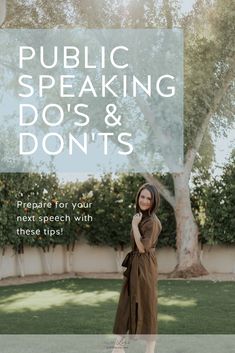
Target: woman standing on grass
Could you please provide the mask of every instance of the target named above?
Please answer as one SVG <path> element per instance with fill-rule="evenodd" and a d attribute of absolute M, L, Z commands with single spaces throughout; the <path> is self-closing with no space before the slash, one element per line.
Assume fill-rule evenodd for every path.
<path fill-rule="evenodd" d="M 159 205 L 160 198 L 157 189 L 152 185 L 147 183 L 141 186 L 136 197 L 136 213 L 132 220 L 131 240 L 132 250 L 126 257 L 122 265 L 127 268 L 124 274 L 124 283 L 121 292 L 115 320 L 113 334 L 124 335 L 128 333 L 131 335 L 146 335 L 147 339 L 147 347 L 146 352 L 150 353 L 154 351 L 155 340 L 152 335 L 156 335 L 157 331 L 157 310 L 156 306 L 157 302 L 156 288 L 157 280 L 157 264 L 155 248 L 162 227 L 160 222 L 155 213 Z M 117 338 L 114 351 L 121 353 L 123 337 Z"/>

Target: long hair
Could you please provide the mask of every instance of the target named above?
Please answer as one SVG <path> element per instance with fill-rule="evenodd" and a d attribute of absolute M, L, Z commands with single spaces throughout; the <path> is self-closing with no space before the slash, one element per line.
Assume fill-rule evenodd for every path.
<path fill-rule="evenodd" d="M 153 184 L 145 183 L 139 189 L 136 196 L 136 211 L 137 213 L 141 212 L 139 205 L 139 197 L 141 192 L 145 189 L 149 191 L 151 195 L 151 205 L 149 211 L 148 209 L 149 215 L 155 214 L 160 204 L 160 197 L 159 193 L 157 189 Z"/>

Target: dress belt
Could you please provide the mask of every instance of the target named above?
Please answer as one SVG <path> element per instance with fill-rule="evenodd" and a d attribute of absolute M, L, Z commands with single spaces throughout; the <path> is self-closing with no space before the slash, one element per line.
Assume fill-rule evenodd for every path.
<path fill-rule="evenodd" d="M 142 255 L 155 252 L 156 249 L 154 248 L 150 248 L 147 252 L 141 253 L 138 251 L 132 251 L 128 253 L 127 254 L 125 258 L 122 263 L 122 266 L 125 267 L 126 267 L 126 269 L 123 274 L 127 279 L 127 283 L 126 283 L 128 290 L 128 295 L 130 295 L 130 276 L 132 265 L 133 257 L 137 255 L 138 256 L 142 256 Z"/>
<path fill-rule="evenodd" d="M 156 248 L 154 247 L 152 248 L 151 248 L 143 253 L 141 253 L 137 250 L 138 251 L 133 251 L 129 252 L 133 254 L 133 255 L 137 255 L 135 254 L 140 255 L 145 254 L 151 252 L 155 252 Z"/>

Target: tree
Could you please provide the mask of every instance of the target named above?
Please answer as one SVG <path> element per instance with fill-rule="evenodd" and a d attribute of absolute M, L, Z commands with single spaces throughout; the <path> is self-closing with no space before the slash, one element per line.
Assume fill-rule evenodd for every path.
<path fill-rule="evenodd" d="M 232 82 L 234 74 L 235 61 L 233 49 L 235 44 L 231 29 L 234 28 L 234 2 L 230 1 L 223 1 L 217 0 L 208 9 L 207 21 L 205 22 L 204 26 L 200 23 L 199 31 L 186 36 L 185 51 L 186 60 L 185 71 L 185 139 L 186 141 L 184 171 L 180 173 L 172 175 L 174 183 L 174 196 L 169 194 L 164 186 L 159 185 L 168 200 L 174 208 L 177 226 L 177 236 L 178 264 L 172 275 L 185 277 L 189 275 L 195 276 L 206 273 L 200 262 L 198 251 L 198 234 L 199 230 L 192 212 L 190 198 L 189 181 L 197 155 L 200 155 L 200 148 L 209 129 L 210 125 L 217 127 L 221 120 L 230 122 L 231 117 L 231 113 L 230 109 L 232 104 L 231 96 L 234 91 L 234 86 Z M 199 1 L 193 12 L 199 11 L 201 16 L 203 9 Z"/>
<path fill-rule="evenodd" d="M 232 119 L 234 86 L 233 82 L 235 62 L 233 49 L 235 45 L 234 40 L 234 2 L 230 0 L 225 1 L 219 0 L 212 2 L 199 0 L 189 16 L 179 19 L 178 23 L 185 31 L 185 109 L 184 113 L 185 143 L 185 159 L 182 173 L 172 173 L 174 188 L 173 193 L 158 179 L 151 175 L 145 175 L 145 179 L 156 185 L 162 195 L 170 204 L 174 210 L 177 228 L 177 247 L 178 263 L 172 274 L 173 277 L 186 277 L 202 275 L 207 273 L 200 261 L 198 246 L 198 239 L 199 229 L 192 211 L 190 195 L 189 181 L 198 156 L 203 157 L 203 145 L 204 139 L 209 140 L 210 132 L 209 128 L 216 130 L 223 124 L 229 125 Z M 129 13 L 126 17 L 128 26 L 133 28 L 152 27 L 159 22 L 159 14 L 151 1 L 148 2 L 147 10 L 152 13 L 156 10 L 154 20 L 150 22 L 143 7 L 143 3 L 139 2 L 140 10 L 136 17 L 131 10 L 132 1 L 129 1 Z M 162 11 L 166 27 L 171 28 L 177 21 L 176 10 L 178 2 L 164 1 Z M 152 112 L 142 105 L 142 110 L 145 116 L 151 116 Z"/>
<path fill-rule="evenodd" d="M 208 273 L 201 264 L 198 249 L 198 239 L 199 229 L 192 211 L 189 184 L 192 173 L 199 156 L 204 163 L 205 151 L 212 150 L 211 131 L 218 131 L 223 124 L 228 127 L 231 123 L 234 109 L 232 96 L 234 92 L 234 86 L 233 82 L 235 62 L 233 49 L 235 45 L 234 40 L 234 2 L 230 0 L 225 1 L 219 0 L 213 2 L 200 0 L 196 2 L 194 9 L 188 16 L 177 19 L 177 2 L 165 0 L 160 12 L 165 20 L 165 26 L 170 29 L 176 24 L 185 30 L 185 93 L 184 104 L 185 108 L 184 115 L 185 157 L 182 173 L 172 173 L 174 188 L 172 193 L 160 179 L 150 175 L 145 175 L 146 179 L 156 185 L 162 195 L 170 204 L 174 210 L 177 228 L 177 247 L 178 263 L 172 274 L 173 277 L 186 277 L 202 275 Z M 152 27 L 160 22 L 156 7 L 155 21 L 149 21 L 143 8 L 136 19 L 130 11 L 128 25 L 135 28 L 140 23 L 145 27 Z M 143 114 L 149 117 L 154 113 L 142 105 Z M 154 5 L 149 0 L 148 7 L 154 9 Z M 203 148 L 206 141 L 207 149 Z M 129 4 L 134 3 L 130 0 Z"/>
<path fill-rule="evenodd" d="M 195 183 L 196 187 L 194 188 L 193 195 L 195 205 L 198 215 L 198 219 L 201 225 L 201 238 L 202 242 L 212 245 L 215 244 L 235 244 L 235 220 L 233 216 L 235 200 L 235 151 L 233 151 L 227 164 L 223 167 L 221 176 L 211 177 L 207 183 L 202 183 L 201 178 L 196 178 Z"/>
<path fill-rule="evenodd" d="M 23 259 L 25 246 L 37 247 L 43 249 L 45 256 L 45 261 L 47 262 L 48 272 L 50 272 L 47 253 L 51 246 L 55 246 L 57 244 L 59 237 L 44 234 L 44 229 L 55 229 L 60 226 L 58 223 L 52 225 L 43 223 L 38 221 L 38 216 L 48 215 L 49 210 L 45 208 L 34 210 L 31 208 L 21 206 L 17 207 L 17 201 L 22 201 L 22 203 L 30 203 L 50 202 L 55 198 L 55 194 L 58 193 L 58 180 L 54 174 L 47 174 L 49 175 L 34 173 L 27 174 L 25 173 L 0 174 L 0 247 L 3 256 L 7 246 L 11 246 L 17 258 L 21 275 L 24 276 L 24 266 Z M 26 235 L 19 229 L 24 229 L 32 230 L 39 229 L 41 234 Z M 36 220 L 27 221 L 29 216 L 34 216 Z M 20 220 L 16 218 L 21 217 Z"/>
<path fill-rule="evenodd" d="M 191 208 L 189 181 L 199 156 L 204 162 L 205 154 L 204 141 L 208 144 L 210 151 L 213 151 L 210 135 L 212 131 L 218 131 L 222 125 L 230 126 L 234 109 L 232 97 L 234 93 L 233 79 L 234 75 L 234 29 L 235 23 L 234 12 L 234 0 L 197 0 L 193 10 L 186 16 L 179 16 L 178 1 L 164 0 L 162 5 L 150 0 L 145 2 L 130 0 L 126 5 L 108 0 L 97 2 L 91 0 L 87 1 L 78 1 L 68 0 L 64 2 L 59 1 L 53 4 L 42 0 L 36 0 L 32 5 L 18 0 L 13 0 L 9 7 L 8 17 L 5 26 L 16 26 L 38 28 L 42 26 L 49 28 L 62 25 L 70 27 L 79 26 L 90 28 L 155 28 L 159 26 L 169 28 L 176 26 L 183 28 L 185 35 L 185 82 L 184 117 L 185 155 L 183 171 L 179 173 L 172 173 L 174 188 L 171 192 L 162 181 L 150 175 L 145 175 L 146 179 L 156 185 L 162 195 L 173 208 L 176 220 L 177 230 L 177 246 L 178 264 L 171 276 L 181 277 L 196 276 L 207 273 L 205 268 L 201 265 L 198 250 L 198 236 L 199 230 Z M 145 116 L 150 116 L 154 114 L 143 106 L 141 108 Z M 13 18 L 16 3 L 18 7 L 16 19 Z"/>
<path fill-rule="evenodd" d="M 206 274 L 206 271 L 200 262 L 198 247 L 198 239 L 199 229 L 192 211 L 190 196 L 189 180 L 199 155 L 203 160 L 203 140 L 211 134 L 209 128 L 219 129 L 221 123 L 229 126 L 232 118 L 232 95 L 234 91 L 233 79 L 234 73 L 234 37 L 231 32 L 234 27 L 234 3 L 229 0 L 225 2 L 219 0 L 208 4 L 202 0 L 197 2 L 191 14 L 180 22 L 185 30 L 185 103 L 184 121 L 185 135 L 185 154 L 184 167 L 182 173 L 172 173 L 174 185 L 174 193 L 170 192 L 162 182 L 150 175 L 146 175 L 146 179 L 156 185 L 161 193 L 174 209 L 177 227 L 177 247 L 178 263 L 171 277 L 185 277 Z"/>

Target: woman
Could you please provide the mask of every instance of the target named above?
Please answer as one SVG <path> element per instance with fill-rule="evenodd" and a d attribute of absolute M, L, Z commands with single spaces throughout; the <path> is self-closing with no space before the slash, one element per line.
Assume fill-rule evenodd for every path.
<path fill-rule="evenodd" d="M 157 298 L 156 294 L 157 270 L 157 264 L 155 251 L 155 247 L 162 227 L 160 222 L 155 213 L 159 205 L 159 195 L 156 189 L 153 185 L 147 183 L 141 186 L 137 194 L 136 201 L 136 213 L 132 220 L 131 240 L 132 250 L 126 257 L 123 262 L 123 266 L 128 267 L 124 273 L 124 282 L 120 296 L 113 331 L 114 334 L 123 335 L 127 333 L 134 335 L 148 335 L 147 352 L 154 352 L 154 343 L 150 344 L 152 335 L 156 335 L 157 331 L 157 313 L 156 308 Z M 119 348 L 119 353 L 124 338 L 121 335 L 116 342 L 115 348 Z"/>

